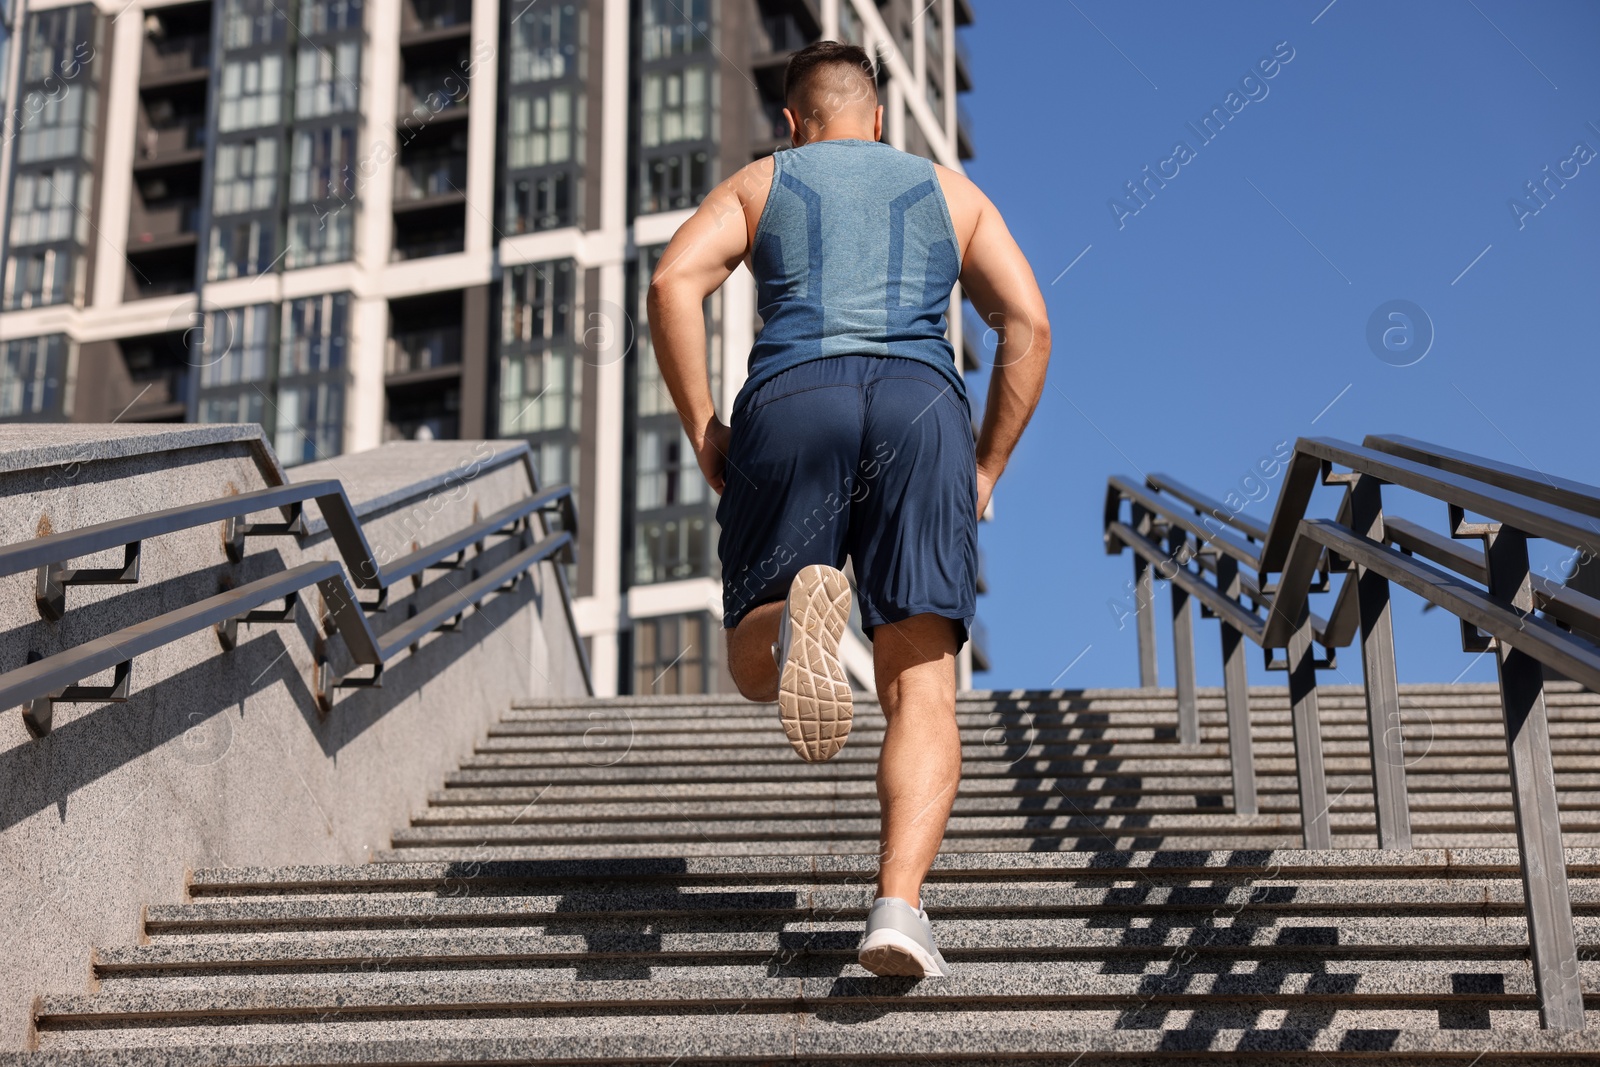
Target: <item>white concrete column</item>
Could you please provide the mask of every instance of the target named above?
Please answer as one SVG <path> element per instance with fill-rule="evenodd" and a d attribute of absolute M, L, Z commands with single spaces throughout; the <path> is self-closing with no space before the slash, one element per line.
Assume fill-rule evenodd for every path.
<path fill-rule="evenodd" d="M 353 299 L 351 320 L 351 334 L 348 345 L 349 371 L 348 393 L 345 411 L 345 452 L 367 451 L 382 444 L 386 405 L 384 381 L 388 335 L 388 301 L 380 295 Z"/>
<path fill-rule="evenodd" d="M 89 303 L 100 308 L 121 305 L 127 274 L 126 253 L 134 182 L 131 177 L 138 115 L 138 89 L 144 40 L 142 11 L 136 10 L 110 24 L 109 54 L 109 80 L 102 81 L 100 89 L 107 103 L 100 187 L 92 192 L 99 200 L 99 220 L 92 238 L 96 245 L 96 268 Z M 79 86 L 68 91 L 82 91 Z"/>
<path fill-rule="evenodd" d="M 839 40 L 839 8 L 841 3 L 848 3 L 850 0 L 822 0 L 821 9 L 821 37 L 824 39 Z"/>
<path fill-rule="evenodd" d="M 401 4 L 366 4 L 368 44 L 363 53 L 360 90 L 363 121 L 359 137 L 359 161 L 357 167 L 359 213 L 357 217 L 354 255 L 358 267 L 371 274 L 381 272 L 387 264 L 392 243 L 392 217 L 390 211 L 399 147 L 396 131 L 396 114 L 400 68 L 398 48 Z"/>
<path fill-rule="evenodd" d="M 595 453 L 594 484 L 582 488 L 592 502 L 594 587 L 584 614 L 584 632 L 591 637 L 591 669 L 596 695 L 615 695 L 619 670 L 618 627 L 622 614 L 621 573 L 623 436 L 625 424 L 623 361 L 616 358 L 596 368 L 595 425 L 584 428 L 584 438 Z M 626 250 L 629 51 L 630 0 L 605 0 L 598 44 L 600 70 L 601 130 L 592 144 L 589 165 L 600 167 L 600 233 L 590 235 L 589 250 L 599 262 L 601 307 L 625 307 L 623 258 Z"/>
<path fill-rule="evenodd" d="M 497 129 L 498 57 L 498 0 L 473 0 L 472 10 L 470 100 L 464 249 L 468 254 L 492 252 L 496 238 L 493 223 L 495 202 L 494 173 Z"/>
<path fill-rule="evenodd" d="M 723 343 L 724 347 L 723 394 L 718 403 L 719 414 L 726 422 L 731 413 L 734 400 L 748 377 L 748 358 L 755 336 L 756 301 L 757 293 L 755 278 L 742 262 L 723 286 Z"/>

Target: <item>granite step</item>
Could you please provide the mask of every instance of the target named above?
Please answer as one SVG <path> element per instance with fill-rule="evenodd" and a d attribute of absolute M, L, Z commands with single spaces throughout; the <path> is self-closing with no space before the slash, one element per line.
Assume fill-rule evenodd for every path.
<path fill-rule="evenodd" d="M 307 1023 L 355 1031 L 363 1020 L 387 1025 L 393 1031 L 473 1033 L 478 1024 L 493 1030 L 495 1021 L 514 1021 L 522 1033 L 556 1037 L 569 1026 L 673 1016 L 715 1022 L 732 1012 L 754 1017 L 812 1012 L 820 1023 L 877 1019 L 906 1025 L 900 1017 L 938 1010 L 943 1025 L 964 1021 L 980 1029 L 1032 1014 L 1035 1025 L 1060 1029 L 1127 1026 L 1141 1016 L 1154 1021 L 1181 1009 L 1188 1027 L 1247 1026 L 1262 1013 L 1291 1003 L 1296 1014 L 1319 1017 L 1325 1026 L 1419 1026 L 1437 1022 L 1462 985 L 1479 987 L 1460 999 L 1481 1012 L 1498 1014 L 1500 1027 L 1537 1028 L 1537 1000 L 1530 989 L 1503 992 L 1494 980 L 1459 983 L 1443 975 L 1364 984 L 1362 974 L 1238 974 L 1178 977 L 1102 975 L 1095 980 L 1022 974 L 1018 980 L 955 976 L 939 981 L 882 981 L 864 972 L 826 977 L 536 980 L 455 972 L 430 983 L 371 974 L 340 989 L 258 985 L 242 989 L 215 983 L 146 989 L 119 984 L 90 995 L 48 995 L 36 1006 L 42 1048 L 112 1047 L 159 1023 L 165 1036 L 195 1038 L 263 1027 L 275 1031 Z M 1600 1021 L 1600 995 L 1589 1006 Z"/>
<path fill-rule="evenodd" d="M 1493 1028 L 1495 1013 L 1468 1012 L 1465 1026 L 1440 1029 L 1438 1016 L 1418 1027 L 1334 1027 L 1285 1007 L 1234 1027 L 1192 1025 L 1182 1012 L 1167 1012 L 1161 1023 L 1143 1027 L 1055 1028 L 992 1014 L 981 1028 L 943 1013 L 914 1027 L 898 1028 L 873 1017 L 829 1012 L 821 1011 L 753 1016 L 726 1014 L 683 1026 L 681 1018 L 588 1021 L 571 1019 L 558 1035 L 530 1035 L 520 1031 L 515 1019 L 480 1019 L 471 1035 L 424 1033 L 397 1036 L 378 1024 L 341 1024 L 343 1040 L 329 1039 L 322 1026 L 251 1027 L 259 1041 L 244 1044 L 236 1030 L 187 1028 L 181 1062 L 169 1056 L 176 1045 L 138 1047 L 124 1039 L 100 1048 L 0 1054 L 0 1065 L 37 1064 L 41 1067 L 150 1067 L 178 1062 L 195 1067 L 313 1067 L 326 1065 L 594 1063 L 753 1067 L 778 1061 L 803 1067 L 854 1061 L 894 1067 L 933 1063 L 946 1067 L 993 1067 L 996 1050 L 1005 1049 L 1005 1062 L 1156 1067 L 1179 1061 L 1266 1064 L 1282 1067 L 1320 1067 L 1337 1060 L 1474 1065 L 1592 1064 L 1599 1044 L 1590 1030 L 1553 1033 L 1523 1026 Z"/>
<path fill-rule="evenodd" d="M 741 856 L 747 857 L 823 855 L 866 856 L 876 854 L 876 840 L 821 838 L 811 839 L 752 841 L 681 840 L 633 843 L 520 845 L 462 844 L 448 846 L 422 845 L 373 850 L 374 862 L 454 861 L 465 866 L 495 861 L 628 858 L 645 859 L 680 857 Z M 1258 833 L 1227 836 L 1170 835 L 1159 833 L 1087 831 L 1081 837 L 1033 836 L 958 838 L 946 842 L 946 851 L 954 854 L 969 853 L 1063 851 L 1099 852 L 1168 849 L 1265 851 L 1293 848 L 1302 841 L 1297 831 L 1274 834 Z M 1420 848 L 1512 848 L 1517 843 L 1513 832 L 1486 831 L 1481 833 L 1413 834 L 1413 844 Z M 1376 831 L 1332 834 L 1332 845 L 1337 849 L 1371 848 L 1377 843 Z M 1563 833 L 1563 843 L 1568 847 L 1600 847 L 1600 833 Z"/>
<path fill-rule="evenodd" d="M 615 802 L 608 804 L 546 804 L 542 801 L 492 805 L 438 804 L 413 813 L 410 826 L 485 825 L 631 825 L 637 822 L 691 818 L 714 823 L 749 820 L 801 823 L 843 817 L 878 818 L 879 800 L 870 794 L 851 798 L 736 799 L 716 801 Z M 1059 816 L 1143 815 L 1169 817 L 1231 813 L 1231 805 L 1221 797 L 1179 796 L 1131 797 L 1040 794 L 1033 797 L 958 796 L 952 808 L 956 816 L 989 818 Z M 1422 795 L 1410 801 L 1413 827 L 1458 811 L 1508 817 L 1511 811 L 1510 794 Z M 1562 820 L 1600 820 L 1600 793 L 1571 793 L 1560 797 Z M 1257 797 L 1261 816 L 1298 815 L 1295 795 L 1280 793 Z M 1371 795 L 1356 797 L 1345 794 L 1328 805 L 1332 814 L 1373 816 L 1374 807 Z"/>
<path fill-rule="evenodd" d="M 149 905 L 143 921 L 147 936 L 214 931 L 236 927 L 326 927 L 332 925 L 523 923 L 539 919 L 568 924 L 585 918 L 714 916 L 729 919 L 804 921 L 818 916 L 862 919 L 871 903 L 871 886 L 790 884 L 698 887 L 637 885 L 606 886 L 573 883 L 546 887 L 544 893 L 480 891 L 472 896 L 442 896 L 429 892 L 398 891 L 209 899 L 178 905 Z M 1231 916 L 1320 914 L 1331 909 L 1350 914 L 1378 910 L 1404 920 L 1419 915 L 1523 916 L 1521 881 L 1512 879 L 1386 880 L 1322 880 L 1250 879 L 1197 887 L 1190 879 L 1120 879 L 1098 886 L 1052 882 L 956 882 L 928 885 L 922 903 L 939 917 L 1079 915 L 1136 910 L 1147 915 L 1207 917 L 1222 909 Z M 1575 914 L 1600 915 L 1600 879 L 1574 879 L 1570 891 Z"/>

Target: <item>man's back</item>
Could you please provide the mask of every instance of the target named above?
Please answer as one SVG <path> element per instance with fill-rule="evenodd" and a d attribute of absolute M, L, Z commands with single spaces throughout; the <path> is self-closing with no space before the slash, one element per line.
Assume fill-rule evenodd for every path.
<path fill-rule="evenodd" d="M 767 192 L 751 243 L 750 266 L 758 286 L 758 309 L 765 323 L 750 355 L 748 388 L 754 389 L 780 371 L 811 359 L 844 354 L 899 356 L 925 362 L 940 371 L 960 395 L 965 391 L 946 332 L 946 313 L 952 287 L 960 272 L 959 242 L 932 162 L 881 142 L 841 138 L 814 142 L 776 154 L 772 161 Z"/>

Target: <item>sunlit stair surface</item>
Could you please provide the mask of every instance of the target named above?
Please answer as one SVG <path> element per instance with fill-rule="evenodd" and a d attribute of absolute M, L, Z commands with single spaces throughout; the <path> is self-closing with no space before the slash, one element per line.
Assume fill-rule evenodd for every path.
<path fill-rule="evenodd" d="M 143 944 L 96 951 L 93 989 L 37 1001 L 36 1050 L 6 1062 L 63 1064 L 966 1063 L 1373 1062 L 1600 1063 L 1600 699 L 1568 683 L 1549 684 L 1550 719 L 1589 1029 L 1564 1033 L 1539 1029 L 1497 689 L 1473 685 L 1401 687 L 1414 850 L 1376 848 L 1366 718 L 1359 687 L 1322 687 L 1321 713 L 1336 849 L 1301 851 L 1287 697 L 1282 688 L 1250 690 L 1260 814 L 1233 815 L 1221 690 L 1200 690 L 1201 744 L 1179 745 L 1173 691 L 1149 689 L 964 694 L 959 707 L 966 771 L 945 846 L 923 896 L 952 978 L 875 979 L 855 963 L 855 948 L 872 895 L 877 816 L 873 776 L 883 717 L 863 699 L 848 746 L 828 764 L 802 764 L 783 739 L 774 708 L 720 697 L 615 699 L 516 705 L 372 862 L 363 866 L 193 871 L 187 904 L 146 908 Z"/>

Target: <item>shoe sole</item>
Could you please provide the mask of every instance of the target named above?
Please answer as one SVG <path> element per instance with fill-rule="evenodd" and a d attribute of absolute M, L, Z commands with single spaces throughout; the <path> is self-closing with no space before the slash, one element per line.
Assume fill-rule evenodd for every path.
<path fill-rule="evenodd" d="M 778 702 L 782 727 L 794 750 L 806 762 L 823 762 L 837 754 L 846 743 L 853 719 L 853 704 L 850 686 L 838 651 L 847 623 L 852 600 L 847 579 L 839 569 L 812 564 L 802 569 L 792 582 L 786 605 L 790 628 L 790 648 L 780 671 Z"/>
<path fill-rule="evenodd" d="M 866 970 L 879 977 L 940 977 L 942 973 L 935 961 L 908 938 L 890 931 L 880 931 L 870 936 L 858 953 L 858 961 Z"/>

